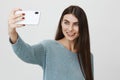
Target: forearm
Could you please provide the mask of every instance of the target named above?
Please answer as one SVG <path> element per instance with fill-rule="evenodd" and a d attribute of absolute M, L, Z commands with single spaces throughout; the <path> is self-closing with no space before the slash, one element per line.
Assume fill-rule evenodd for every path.
<path fill-rule="evenodd" d="M 16 42 L 18 38 L 18 33 L 14 30 L 15 31 L 10 31 L 8 32 L 10 40 L 12 44 L 16 43 Z"/>
<path fill-rule="evenodd" d="M 19 35 L 18 34 L 18 38 L 14 44 L 12 44 L 13 49 L 17 56 L 24 61 L 30 63 L 36 63 L 35 60 L 36 62 L 33 49 L 30 45 L 26 43 L 21 39 Z M 14 38 L 14 37 L 13 36 L 13 38 Z M 11 40 L 11 42 L 12 42 L 12 41 Z"/>
<path fill-rule="evenodd" d="M 12 44 L 12 47 L 17 56 L 24 61 L 28 63 L 37 64 L 41 65 L 42 66 L 43 66 L 45 57 L 45 51 L 43 50 L 45 50 L 42 44 L 40 43 L 41 44 L 32 45 L 32 46 L 24 42 L 19 35 L 18 33 L 18 38 L 16 42 L 17 43 Z"/>

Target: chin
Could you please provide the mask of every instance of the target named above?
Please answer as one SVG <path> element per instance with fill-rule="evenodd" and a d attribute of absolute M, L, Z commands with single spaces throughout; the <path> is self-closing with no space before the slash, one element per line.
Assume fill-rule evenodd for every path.
<path fill-rule="evenodd" d="M 73 41 L 77 38 L 75 37 L 66 37 L 66 39 L 70 41 Z"/>

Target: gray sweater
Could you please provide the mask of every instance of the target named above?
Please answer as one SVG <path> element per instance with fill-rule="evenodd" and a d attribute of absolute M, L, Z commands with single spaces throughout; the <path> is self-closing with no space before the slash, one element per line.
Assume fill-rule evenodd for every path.
<path fill-rule="evenodd" d="M 14 44 L 12 44 L 12 47 L 17 56 L 24 61 L 28 63 L 37 64 L 41 66 L 43 70 L 44 74 L 43 72 L 43 80 L 84 80 L 84 77 L 81 71 L 77 57 L 77 54 L 72 52 L 66 48 L 61 44 L 55 40 L 45 40 L 40 42 L 39 44 L 33 45 L 32 46 L 24 42 L 20 37 L 19 35 L 17 42 Z M 93 67 L 93 56 L 91 53 L 92 69 Z"/>

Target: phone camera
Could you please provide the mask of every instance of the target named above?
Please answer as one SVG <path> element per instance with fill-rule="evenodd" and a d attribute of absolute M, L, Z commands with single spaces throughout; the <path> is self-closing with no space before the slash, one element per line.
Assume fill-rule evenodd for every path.
<path fill-rule="evenodd" d="M 39 14 L 39 12 L 35 12 L 35 14 Z"/>

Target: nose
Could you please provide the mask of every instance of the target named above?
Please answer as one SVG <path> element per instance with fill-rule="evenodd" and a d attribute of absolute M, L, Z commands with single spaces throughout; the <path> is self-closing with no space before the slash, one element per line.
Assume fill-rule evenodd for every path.
<path fill-rule="evenodd" d="M 73 26 L 71 24 L 68 28 L 69 31 L 72 31 L 73 30 Z"/>

